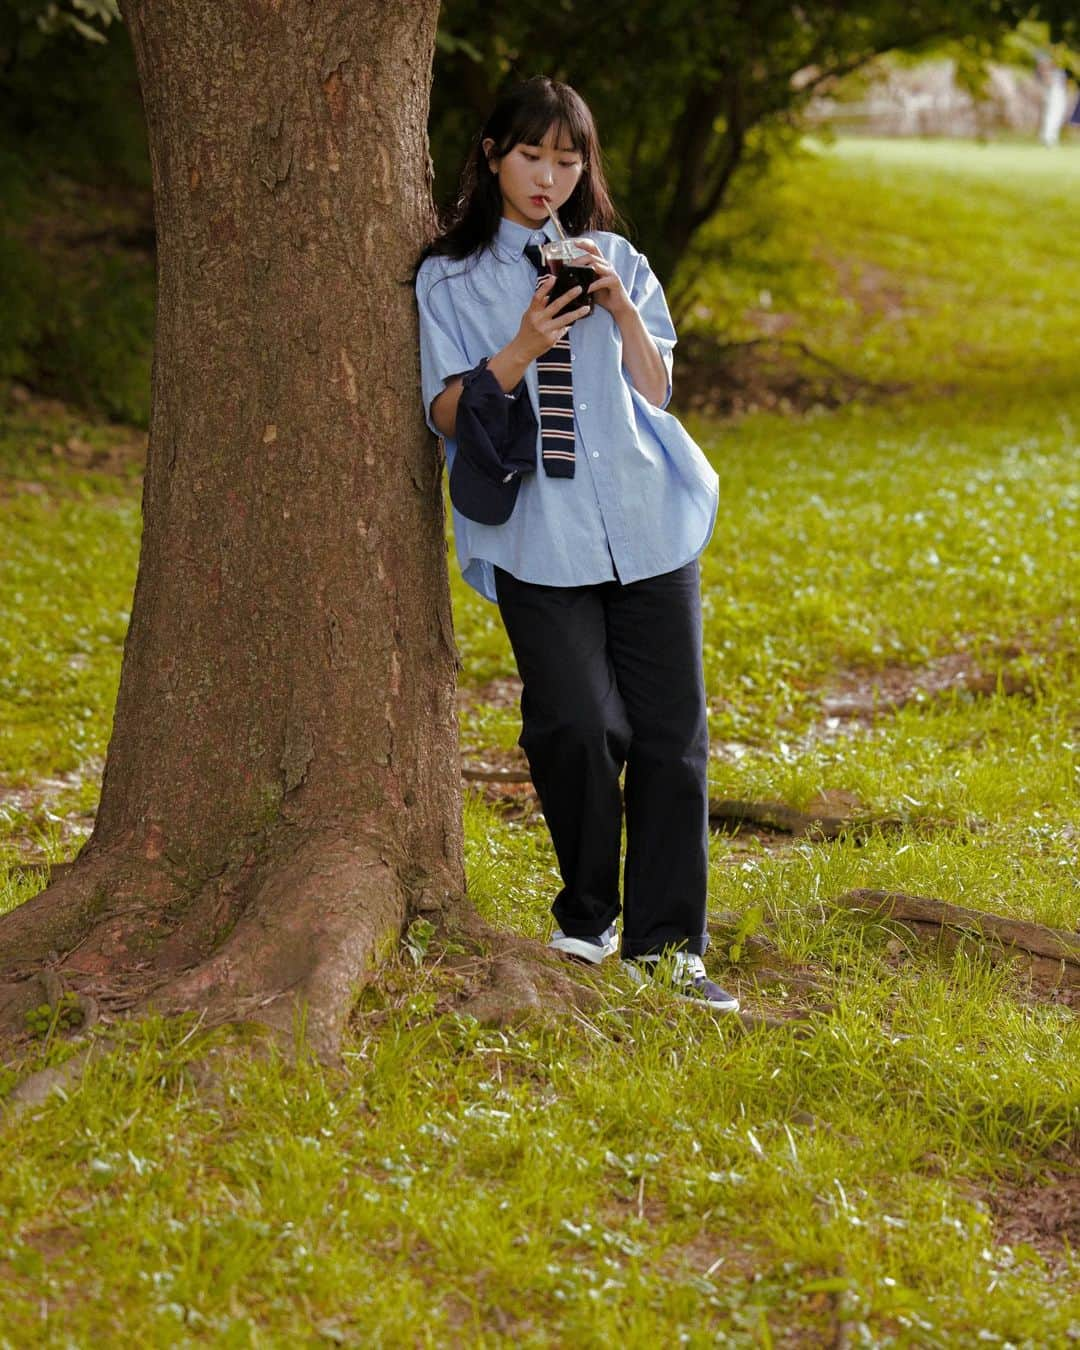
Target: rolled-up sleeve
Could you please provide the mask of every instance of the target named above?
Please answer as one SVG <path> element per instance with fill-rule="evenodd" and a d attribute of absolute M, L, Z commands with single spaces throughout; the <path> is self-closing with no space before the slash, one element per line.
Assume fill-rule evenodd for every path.
<path fill-rule="evenodd" d="M 443 281 L 445 274 L 443 260 L 433 256 L 425 261 L 417 275 L 416 292 L 419 314 L 421 369 L 421 383 L 425 420 L 434 434 L 441 435 L 432 419 L 431 404 L 443 392 L 447 380 L 468 370 L 475 364 L 465 354 L 463 337 L 453 309 L 450 286 Z"/>
<path fill-rule="evenodd" d="M 634 270 L 628 293 L 660 354 L 667 372 L 667 389 L 660 407 L 665 408 L 670 400 L 672 390 L 673 350 L 677 339 L 662 287 L 650 267 L 647 258 L 642 254 L 637 254 L 634 260 Z"/>

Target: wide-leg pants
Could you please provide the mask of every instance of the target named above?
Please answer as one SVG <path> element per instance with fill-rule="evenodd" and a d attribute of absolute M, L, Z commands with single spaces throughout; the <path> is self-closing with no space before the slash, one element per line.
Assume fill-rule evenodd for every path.
<path fill-rule="evenodd" d="M 561 930 L 571 936 L 600 934 L 620 914 L 619 871 L 623 802 L 618 781 L 624 765 L 627 845 L 623 883 L 622 955 L 637 957 L 674 945 L 700 955 L 705 949 L 708 846 L 707 727 L 703 673 L 699 568 L 696 561 L 670 573 L 624 585 L 617 581 L 582 587 L 551 587 L 521 581 L 496 568 L 497 598 L 523 683 L 521 745 L 525 752 L 558 858 L 563 887 L 551 907 Z"/>

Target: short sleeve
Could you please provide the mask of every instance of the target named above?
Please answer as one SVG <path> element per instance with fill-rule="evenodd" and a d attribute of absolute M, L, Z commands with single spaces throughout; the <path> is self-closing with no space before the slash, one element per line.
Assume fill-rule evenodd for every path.
<path fill-rule="evenodd" d="M 431 419 L 431 404 L 444 389 L 447 380 L 468 371 L 474 364 L 465 354 L 463 337 L 454 311 L 452 282 L 446 279 L 441 260 L 433 258 L 422 264 L 416 280 L 416 294 L 418 303 L 421 365 L 421 383 L 425 420 L 434 434 L 441 435 Z"/>
<path fill-rule="evenodd" d="M 650 335 L 653 339 L 666 367 L 668 380 L 666 393 L 660 407 L 666 408 L 672 393 L 673 350 L 677 339 L 662 287 L 649 265 L 647 258 L 642 254 L 637 254 L 634 260 L 634 269 L 628 293 Z"/>

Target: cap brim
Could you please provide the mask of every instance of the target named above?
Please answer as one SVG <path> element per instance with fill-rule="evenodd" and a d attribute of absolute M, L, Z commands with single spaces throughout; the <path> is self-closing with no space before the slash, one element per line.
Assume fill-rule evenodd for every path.
<path fill-rule="evenodd" d="M 469 520 L 486 525 L 501 525 L 509 519 L 513 511 L 521 484 L 520 476 L 515 474 L 506 482 L 497 481 L 474 467 L 459 449 L 449 474 L 449 489 L 451 501 L 455 509 Z"/>

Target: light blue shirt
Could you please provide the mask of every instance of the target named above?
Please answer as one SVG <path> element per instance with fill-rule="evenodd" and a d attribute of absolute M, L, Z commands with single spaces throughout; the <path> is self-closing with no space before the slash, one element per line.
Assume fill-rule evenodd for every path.
<path fill-rule="evenodd" d="M 634 388 L 622 364 L 622 336 L 610 313 L 599 305 L 570 329 L 575 414 L 576 472 L 572 479 L 547 477 L 540 456 L 536 362 L 526 369 L 526 385 L 538 423 L 537 471 L 524 477 L 510 520 L 496 527 L 480 524 L 452 511 L 458 560 L 465 580 L 488 599 L 495 600 L 494 565 L 524 581 L 553 586 L 578 586 L 614 580 L 628 583 L 672 571 L 699 556 L 709 540 L 716 517 L 719 481 L 704 455 L 675 417 L 651 404 Z M 431 406 L 449 378 L 469 370 L 507 345 L 515 336 L 535 288 L 537 272 L 522 251 L 527 243 L 546 241 L 553 226 L 537 232 L 503 218 L 491 247 L 461 262 L 433 255 L 424 261 L 417 276 L 424 409 L 432 431 Z M 662 289 L 643 255 L 619 235 L 598 231 L 589 234 L 617 272 L 668 368 L 668 401 L 675 334 Z M 452 466 L 457 444 L 447 437 L 446 452 Z"/>

